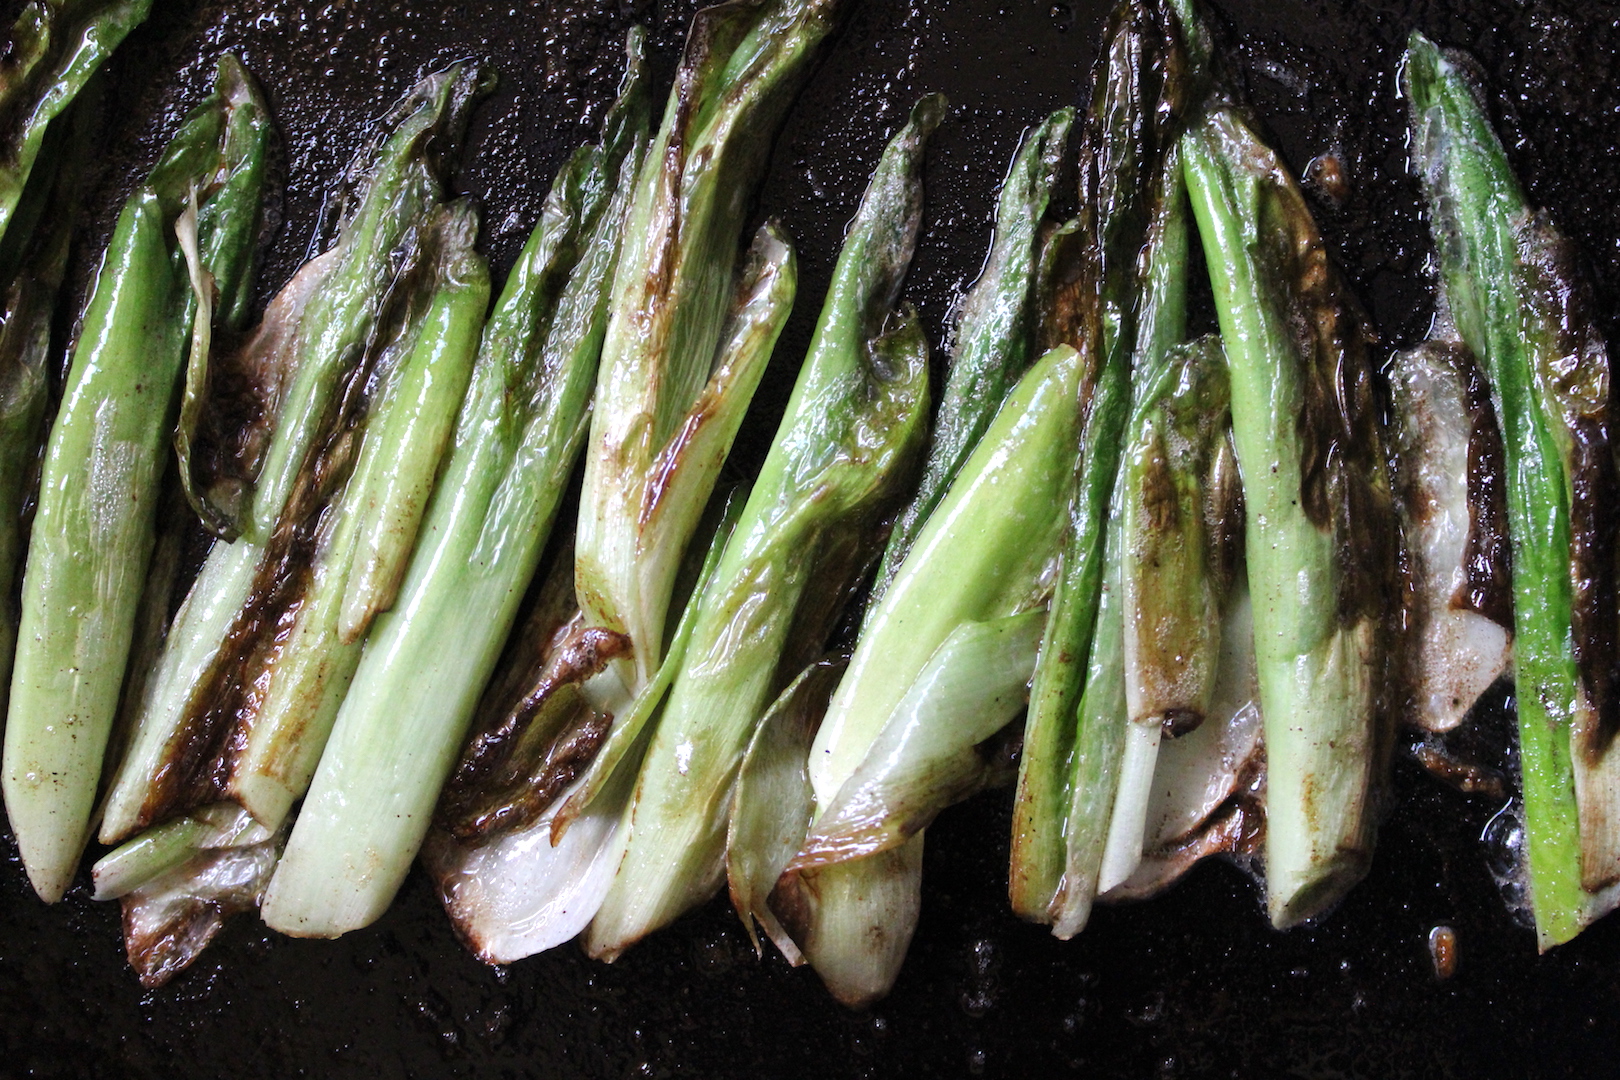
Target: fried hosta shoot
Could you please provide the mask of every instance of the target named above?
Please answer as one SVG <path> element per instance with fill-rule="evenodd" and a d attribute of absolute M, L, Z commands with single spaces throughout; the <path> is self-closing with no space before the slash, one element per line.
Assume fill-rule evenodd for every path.
<path fill-rule="evenodd" d="M 49 226 L 55 215 L 46 215 L 50 183 L 30 185 L 36 165 L 43 164 L 47 174 L 58 166 L 45 151 L 52 130 L 105 60 L 148 15 L 152 0 L 35 0 L 22 9 L 12 27 L 10 44 L 0 62 L 0 279 L 9 282 L 20 266 L 20 257 L 37 225 Z"/>
<path fill-rule="evenodd" d="M 1220 630 L 1220 652 L 1215 683 L 1204 721 L 1196 728 L 1158 744 L 1151 780 L 1136 829 L 1133 865 L 1128 877 L 1101 892 L 1102 900 L 1146 899 L 1164 890 L 1200 860 L 1219 853 L 1252 862 L 1260 855 L 1263 832 L 1264 754 L 1255 665 L 1251 606 L 1245 578 L 1238 572 L 1228 592 Z"/>
<path fill-rule="evenodd" d="M 792 301 L 791 251 L 768 227 L 760 231 L 739 275 L 736 250 L 752 196 L 767 163 L 775 132 L 822 41 L 836 26 L 840 0 L 735 0 L 696 13 L 661 125 L 639 177 L 624 232 L 588 445 L 576 551 L 576 589 L 587 623 L 628 636 L 632 655 L 617 664 L 620 685 L 593 684 L 598 705 L 615 713 L 658 671 L 673 580 Z"/>
<path fill-rule="evenodd" d="M 771 893 L 807 837 L 816 810 L 808 770 L 809 751 L 831 698 L 846 669 L 845 662 L 824 660 L 811 664 L 793 680 L 761 718 L 740 766 L 729 812 L 726 865 L 730 897 L 758 953 L 763 950 L 757 932 L 762 930 L 794 966 L 803 965 L 804 958 L 770 906 Z"/>
<path fill-rule="evenodd" d="M 246 478 L 238 540 L 216 542 L 168 631 L 165 646 L 134 708 L 136 729 L 107 799 L 100 836 L 103 843 L 117 843 L 183 806 L 179 797 L 194 779 L 197 765 L 216 756 L 217 742 L 197 735 L 220 727 L 206 723 L 210 689 L 231 684 L 231 668 L 263 628 L 252 623 L 256 585 L 282 582 L 266 564 L 277 527 L 296 491 L 310 482 L 306 466 L 312 463 L 358 365 L 387 343 L 388 299 L 396 295 L 395 285 L 420 267 L 425 218 L 442 200 L 442 170 L 448 168 L 472 107 L 492 85 L 488 71 L 463 63 L 424 78 L 384 119 L 375 138 L 359 152 L 342 179 L 333 201 L 343 211 L 333 246 L 301 269 L 269 306 L 259 328 L 231 362 L 252 387 L 251 422 L 219 456 L 232 460 Z"/>
<path fill-rule="evenodd" d="M 1065 495 L 1072 477 L 1079 418 L 1074 406 L 1081 374 L 1080 357 L 1062 346 L 1043 356 L 1021 379 L 918 538 L 867 624 L 813 746 L 810 769 L 818 826 L 938 650 L 963 624 L 992 622 L 1042 605 L 1064 520 Z M 923 832 L 898 846 L 871 856 L 790 874 L 778 888 L 790 890 L 789 907 L 778 911 L 794 940 L 837 998 L 854 1006 L 886 994 L 898 971 L 918 917 Z"/>
<path fill-rule="evenodd" d="M 446 463 L 427 507 L 420 537 L 391 609 L 378 616 L 263 908 L 267 923 L 288 933 L 329 937 L 371 922 L 391 900 L 423 841 L 437 799 L 538 564 L 579 449 L 590 405 L 624 218 L 647 129 L 646 78 L 639 31 L 630 37 L 628 72 L 599 144 L 582 148 L 564 165 L 488 323 Z"/>
<path fill-rule="evenodd" d="M 1035 345 L 1042 228 L 1052 190 L 1060 174 L 1075 111 L 1062 108 L 1024 135 L 1000 192 L 991 247 L 984 268 L 963 303 L 923 475 L 917 491 L 893 526 L 872 592 L 874 599 L 882 595 L 916 536 L 994 416 L 997 407 L 1031 360 Z"/>
<path fill-rule="evenodd" d="M 1229 443 L 1228 379 L 1218 340 L 1212 336 L 1164 355 L 1158 365 L 1138 368 L 1138 388 L 1122 464 L 1120 518 L 1122 641 L 1126 710 L 1130 721 L 1097 889 L 1105 892 L 1131 875 L 1142 852 L 1148 804 L 1162 735 L 1174 738 L 1195 730 L 1208 716 L 1219 670 L 1221 619 L 1232 570 L 1230 544 L 1241 509 L 1236 464 Z"/>
<path fill-rule="evenodd" d="M 800 871 L 866 857 L 901 846 L 930 823 L 944 809 L 980 790 L 990 772 L 986 758 L 996 750 L 989 740 L 1024 708 L 1045 615 L 1044 611 L 1035 610 L 985 622 L 961 623 L 932 655 L 874 739 L 867 754 L 817 818 L 788 870 Z"/>
<path fill-rule="evenodd" d="M 20 611 L 15 601 L 16 580 L 24 551 L 24 516 L 43 435 L 49 392 L 48 364 L 52 356 L 52 325 L 67 265 L 76 209 L 80 205 L 93 146 L 97 101 L 86 101 L 67 116 L 50 143 L 55 170 L 40 170 L 33 181 L 46 187 L 44 219 L 51 225 L 36 229 L 21 246 L 19 270 L 13 279 L 0 282 L 0 681 L 0 696 L 8 692 Z"/>
<path fill-rule="evenodd" d="M 1394 355 L 1387 370 L 1392 402 L 1391 442 L 1396 501 L 1409 568 L 1406 601 L 1415 646 L 1405 665 L 1411 692 L 1405 722 L 1437 734 L 1456 728 L 1476 701 L 1512 663 L 1512 601 L 1509 544 L 1503 490 L 1503 446 L 1487 383 L 1469 351 L 1458 342 L 1432 341 Z"/>
<path fill-rule="evenodd" d="M 1079 265 L 1064 273 L 1073 279 L 1048 315 L 1061 324 L 1046 331 L 1074 344 L 1083 357 L 1084 377 L 1076 399 L 1085 416 L 1079 464 L 1068 497 L 1069 517 L 1055 592 L 1036 671 L 1015 800 L 1008 892 L 1014 912 L 1025 918 L 1049 923 L 1064 876 L 1069 850 L 1065 839 L 1079 702 L 1085 686 L 1103 580 L 1107 523 L 1130 401 L 1130 357 L 1137 344 L 1138 266 L 1163 171 L 1162 160 L 1185 108 L 1195 99 L 1200 72 L 1186 59 L 1175 18 L 1161 0 L 1122 0 L 1112 15 L 1099 56 L 1081 153 L 1081 219 L 1060 252 L 1076 251 Z"/>
<path fill-rule="evenodd" d="M 1244 483 L 1245 541 L 1267 758 L 1265 861 L 1268 911 L 1275 926 L 1288 927 L 1321 913 L 1362 877 L 1370 861 L 1375 818 L 1373 786 L 1390 711 L 1391 645 L 1396 633 L 1395 530 L 1371 368 L 1360 328 L 1297 185 L 1284 166 L 1229 107 L 1213 110 L 1181 143 L 1187 186 L 1204 248 L 1230 373 L 1233 440 Z"/>
<path fill-rule="evenodd" d="M 711 896 L 723 880 L 728 811 L 738 767 L 760 717 L 790 672 L 820 650 L 845 595 L 872 560 L 876 525 L 898 497 L 926 427 L 928 411 L 927 345 L 914 312 L 894 307 L 922 221 L 922 163 L 927 140 L 945 112 L 943 97 L 925 97 L 887 146 L 846 237 L 817 327 L 782 422 L 710 586 L 696 598 L 698 617 L 647 750 L 628 811 L 626 856 L 586 941 L 591 954 L 608 958 Z"/>
<path fill-rule="evenodd" d="M 1069 755 L 1055 774 L 1063 796 L 1054 812 L 1060 815 L 1058 826 L 1046 821 L 1028 837 L 1037 852 L 1057 843 L 1060 859 L 1056 891 L 1037 918 L 1052 924 L 1054 935 L 1068 939 L 1084 927 L 1099 888 L 1126 765 L 1134 766 L 1126 790 L 1127 804 L 1140 797 L 1153 769 L 1152 752 L 1158 743 L 1155 732 L 1129 723 L 1126 669 L 1125 559 L 1131 547 L 1123 530 L 1130 496 L 1125 469 L 1109 478 L 1113 493 L 1079 522 L 1102 533 L 1095 618 L 1071 731 L 1065 734 Z M 1140 408 L 1127 406 L 1119 437 L 1123 440 L 1127 429 L 1140 429 L 1166 387 L 1186 322 L 1188 221 L 1186 201 L 1174 150 L 1170 151 L 1153 195 L 1153 217 L 1147 230 L 1133 363 L 1143 373 L 1136 386 Z M 1023 775 L 1054 781 L 1050 761 L 1039 773 L 1031 763 Z M 1133 808 L 1121 816 L 1121 825 L 1138 820 L 1142 811 Z M 1054 619 L 1064 610 L 1061 585 L 1054 603 Z M 1083 468 L 1097 452 L 1082 443 Z M 1051 659 L 1054 679 L 1065 665 Z M 1044 648 L 1055 643 L 1049 624 Z M 1125 755 L 1134 746 L 1138 751 L 1130 762 Z M 1031 789 L 1052 798 L 1050 788 Z M 1015 869 L 1030 866 L 1015 859 Z M 1013 880 L 1016 897 L 1020 879 Z"/>
<path fill-rule="evenodd" d="M 1616 468 L 1611 437 L 1609 366 L 1605 346 L 1594 325 L 1590 291 L 1575 271 L 1572 249 L 1546 215 L 1530 208 L 1489 121 L 1483 94 L 1466 61 L 1414 33 L 1402 71 L 1411 109 L 1413 162 L 1428 199 L 1442 290 L 1455 327 L 1487 377 L 1504 448 L 1505 501 L 1512 556 L 1513 650 L 1531 900 L 1542 949 L 1571 939 L 1594 914 L 1590 895 L 1620 879 L 1620 756 L 1609 751 L 1620 720 L 1615 543 Z"/>
<path fill-rule="evenodd" d="M 186 117 L 155 168 L 124 206 L 84 315 L 60 407 L 47 444 L 25 575 L 5 746 L 4 783 L 7 808 L 31 880 L 44 900 L 55 901 L 67 887 L 86 841 L 155 532 L 155 518 L 191 318 L 188 264 L 200 262 L 224 298 L 247 290 L 259 225 L 270 124 L 264 102 L 235 58 L 222 59 L 212 94 Z"/>
<path fill-rule="evenodd" d="M 343 417 L 341 433 L 315 461 L 287 506 L 254 591 L 267 602 L 253 617 L 260 626 L 275 627 L 273 638 L 256 645 L 243 666 L 211 690 L 210 712 L 231 717 L 232 730 L 217 764 L 208 767 L 220 796 L 235 801 L 267 825 L 278 827 L 308 786 L 361 654 L 364 632 L 375 614 L 393 603 L 387 592 L 362 606 L 359 626 L 345 626 L 349 602 L 364 585 L 366 570 L 401 575 L 416 539 L 422 515 L 468 383 L 489 301 L 489 278 L 483 259 L 474 250 L 479 218 L 470 203 L 457 201 L 430 214 L 422 227 L 424 258 L 391 343 L 360 369 L 373 386 L 362 408 Z M 377 561 L 364 542 L 381 525 L 391 541 L 386 560 Z"/>
<path fill-rule="evenodd" d="M 344 641 L 339 628 L 341 608 L 363 525 L 382 502 L 385 518 L 407 542 L 416 534 L 413 501 L 387 498 L 400 488 L 419 488 L 431 481 L 467 380 L 488 303 L 488 279 L 482 258 L 473 249 L 478 217 L 469 202 L 461 201 L 434 210 L 422 224 L 424 261 L 405 283 L 381 345 L 360 362 L 350 385 L 365 384 L 369 394 L 344 394 L 344 406 L 295 489 L 271 538 L 248 605 L 233 627 L 232 661 L 199 690 L 200 707 L 186 741 L 212 749 L 176 764 L 154 786 L 170 807 L 203 807 L 189 817 L 234 811 L 263 833 L 282 829 L 292 803 L 304 793 L 361 650 L 360 641 Z M 173 848 L 186 833 L 184 819 L 167 821 L 123 846 L 133 852 L 154 834 L 164 834 L 152 852 Z M 170 912 L 166 935 L 179 941 L 196 930 L 180 921 L 187 912 L 211 920 L 213 907 L 181 907 Z M 190 859 L 202 890 L 217 866 L 208 860 Z M 143 948 L 132 932 L 127 941 L 133 963 Z M 180 878 L 169 877 L 163 891 L 186 891 Z M 267 883 L 271 859 L 255 889 Z M 393 484 L 379 484 L 385 469 Z"/>
<path fill-rule="evenodd" d="M 610 738 L 583 773 L 565 766 L 569 786 L 560 800 L 550 799 L 543 805 L 527 797 L 479 820 L 465 815 L 480 804 L 457 798 L 452 813 L 440 812 L 461 834 L 442 828 L 428 833 L 423 854 L 459 935 L 488 963 L 508 963 L 573 939 L 595 917 L 624 853 L 622 822 L 636 778 L 636 769 L 596 768 L 599 762 L 636 746 L 690 640 L 698 604 L 688 603 L 667 651 L 665 663 L 626 716 L 616 717 L 612 736 L 629 740 L 616 747 Z M 581 713 L 592 715 L 578 688 L 593 672 L 570 661 L 568 651 L 597 631 L 584 627 L 577 611 L 546 659 L 540 680 L 527 695 L 547 701 L 563 695 L 574 697 Z M 718 516 L 706 514 L 699 532 L 713 531 L 700 567 L 693 572 L 691 551 L 681 577 L 692 577 L 698 594 L 712 581 L 744 500 L 731 491 L 719 500 Z M 550 755 L 535 786 L 546 789 L 559 762 Z M 576 742 L 567 727 L 553 734 L 553 747 Z M 477 764 L 477 740 L 462 764 Z M 468 781 L 470 769 L 457 779 Z"/>

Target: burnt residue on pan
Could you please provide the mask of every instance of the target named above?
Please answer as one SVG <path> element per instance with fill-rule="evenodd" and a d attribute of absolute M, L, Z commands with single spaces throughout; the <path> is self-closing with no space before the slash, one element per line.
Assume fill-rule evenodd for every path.
<path fill-rule="evenodd" d="M 993 791 L 944 814 L 930 830 L 921 926 L 893 996 L 866 1013 L 846 1013 L 810 973 L 754 953 L 723 897 L 603 967 L 568 947 L 497 970 L 461 950 L 426 878 L 416 873 L 380 924 L 335 942 L 289 941 L 239 917 L 189 971 L 161 990 L 143 992 L 123 960 L 117 905 L 92 905 L 83 880 L 63 904 L 47 909 L 32 897 L 8 836 L 0 844 L 0 1076 L 327 1077 L 870 1077 L 1001 1076 L 1514 1078 L 1611 1075 L 1620 1056 L 1620 919 L 1612 918 L 1543 958 L 1504 905 L 1492 875 L 1516 828 L 1495 784 L 1468 795 L 1434 783 L 1403 755 L 1370 876 L 1320 925 L 1279 935 L 1268 927 L 1252 884 L 1230 865 L 1203 864 L 1167 895 L 1148 904 L 1100 908 L 1086 932 L 1067 944 L 1009 916 L 1005 896 L 1009 796 Z M 475 121 L 458 186 L 485 201 L 485 246 L 499 275 L 510 263 L 565 152 L 591 135 L 620 75 L 622 33 L 633 18 L 649 22 L 654 62 L 667 83 L 693 0 L 399 0 L 164 0 L 115 59 L 103 177 L 80 234 L 75 266 L 82 296 L 121 199 L 187 105 L 200 96 L 218 51 L 237 48 L 267 89 L 283 131 L 288 177 L 281 227 L 259 283 L 262 304 L 305 258 L 324 189 L 361 140 L 364 123 L 425 70 L 465 54 L 490 55 L 504 82 Z M 1429 251 L 1416 185 L 1405 173 L 1404 115 L 1393 72 L 1410 28 L 1475 53 L 1487 71 L 1505 142 L 1533 200 L 1548 208 L 1594 272 L 1602 331 L 1620 341 L 1620 31 L 1611 5 L 1571 0 L 1214 0 L 1235 41 L 1234 65 L 1284 157 L 1301 173 L 1328 247 L 1389 350 L 1424 338 L 1432 306 L 1422 274 Z M 995 189 L 1023 128 L 1054 107 L 1081 102 L 1106 4 L 1092 0 L 861 0 L 795 109 L 777 147 L 759 213 L 778 215 L 799 246 L 800 300 L 739 444 L 745 470 L 756 466 L 786 400 L 846 223 L 886 137 L 922 92 L 946 91 L 953 107 L 930 152 L 925 230 L 906 290 L 941 357 L 943 333 L 984 257 Z M 1496 768 L 1510 725 L 1499 693 L 1481 713 L 1497 741 L 1457 752 Z M 1436 980 L 1428 934 L 1451 927 L 1455 975 Z"/>

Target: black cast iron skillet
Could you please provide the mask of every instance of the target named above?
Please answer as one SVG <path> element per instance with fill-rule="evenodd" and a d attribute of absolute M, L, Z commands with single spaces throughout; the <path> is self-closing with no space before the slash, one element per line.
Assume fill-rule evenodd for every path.
<path fill-rule="evenodd" d="M 0 850 L 0 1077 L 708 1077 L 1371 1077 L 1603 1077 L 1620 1075 L 1620 917 L 1542 958 L 1502 905 L 1478 836 L 1498 806 L 1441 788 L 1400 759 L 1372 873 L 1321 925 L 1280 935 L 1267 926 L 1253 885 L 1230 865 L 1206 864 L 1158 902 L 1097 911 L 1083 936 L 1064 944 L 1010 916 L 1004 895 L 1009 796 L 992 792 L 946 814 L 930 829 L 922 922 L 894 995 L 867 1013 L 849 1013 L 830 1001 L 812 972 L 753 955 L 732 912 L 720 899 L 603 967 L 568 946 L 498 971 L 459 948 L 424 876 L 415 874 L 381 923 L 332 943 L 286 940 L 243 916 L 183 975 L 164 989 L 143 993 L 123 960 L 116 905 L 91 904 L 84 879 L 63 904 L 47 909 L 29 891 L 8 835 Z M 649 23 L 659 71 L 668 80 L 693 0 L 477 0 L 397 3 L 158 0 L 153 18 L 114 59 L 104 174 L 79 236 L 77 281 L 88 281 L 118 205 L 183 110 L 200 96 L 217 52 L 238 49 L 273 99 L 288 161 L 283 223 L 261 277 L 261 301 L 304 259 L 323 187 L 359 142 L 363 125 L 428 68 L 469 53 L 493 57 L 504 82 L 477 119 L 460 185 L 485 202 L 485 244 L 499 274 L 509 265 L 565 152 L 591 134 L 618 76 L 622 33 L 633 19 Z M 1319 154 L 1337 154 L 1349 187 L 1343 203 L 1315 202 L 1330 244 L 1391 348 L 1422 337 L 1430 312 L 1418 192 L 1405 173 L 1404 122 L 1393 73 L 1410 28 L 1473 52 L 1485 67 L 1509 153 L 1531 193 L 1580 244 L 1595 276 L 1609 341 L 1620 342 L 1620 8 L 1590 0 L 1217 0 L 1256 107 L 1297 172 Z M 985 252 L 993 193 L 1022 128 L 1053 107 L 1081 101 L 1106 4 L 1092 0 L 852 0 L 855 8 L 789 120 L 760 203 L 800 244 L 801 299 L 738 448 L 745 464 L 759 460 L 786 397 L 843 230 L 884 139 L 921 92 L 944 90 L 954 106 L 929 158 L 927 227 L 907 289 L 937 346 Z M 1439 923 L 1456 928 L 1459 966 L 1450 980 L 1435 979 L 1425 941 Z"/>

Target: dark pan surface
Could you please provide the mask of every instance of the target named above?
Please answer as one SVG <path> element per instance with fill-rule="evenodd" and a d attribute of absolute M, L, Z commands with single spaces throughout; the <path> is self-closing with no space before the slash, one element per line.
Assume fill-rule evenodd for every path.
<path fill-rule="evenodd" d="M 922 924 L 893 997 L 867 1013 L 848 1013 L 830 1001 L 811 972 L 754 957 L 734 916 L 719 899 L 605 967 L 569 947 L 496 971 L 459 948 L 425 878 L 416 873 L 381 923 L 336 942 L 289 941 L 242 917 L 170 987 L 143 993 L 123 960 L 116 905 L 92 905 L 84 879 L 61 906 L 46 909 L 29 893 L 9 835 L 0 850 L 0 1077 L 763 1077 L 1085 1076 L 1104 1077 L 1600 1077 L 1620 1075 L 1620 920 L 1611 919 L 1545 958 L 1503 909 L 1478 836 L 1498 807 L 1439 788 L 1401 760 L 1372 874 L 1321 926 L 1282 935 L 1268 929 L 1251 882 L 1227 865 L 1205 865 L 1168 896 L 1147 905 L 1100 910 L 1083 936 L 1066 944 L 1010 917 L 1004 897 L 1008 795 L 994 792 L 946 814 L 930 832 Z M 487 251 L 505 272 L 566 149 L 590 135 L 618 76 L 621 35 L 633 17 L 648 21 L 666 81 L 694 4 L 689 0 L 632 0 L 630 9 L 580 0 L 385 3 L 158 0 L 156 14 L 115 59 L 104 174 L 80 240 L 79 281 L 89 278 L 120 198 L 204 84 L 216 53 L 237 48 L 268 89 L 284 134 L 289 179 L 282 226 L 261 281 L 266 296 L 302 261 L 325 184 L 359 141 L 363 124 L 425 70 L 463 54 L 491 55 L 504 81 L 477 121 L 461 186 L 485 200 Z M 1316 204 L 1330 242 L 1391 347 L 1421 337 L 1427 325 L 1426 248 L 1415 185 L 1407 179 L 1394 64 L 1410 27 L 1474 52 L 1487 70 L 1511 155 L 1530 191 L 1580 244 L 1596 276 L 1610 342 L 1620 330 L 1620 7 L 1588 0 L 1220 0 L 1255 104 L 1296 171 L 1325 151 L 1340 154 L 1351 188 L 1344 205 Z M 908 288 L 936 344 L 983 257 L 994 190 L 1022 128 L 1051 107 L 1081 101 L 1105 6 L 1097 0 L 854 0 L 857 8 L 790 119 L 761 202 L 800 243 L 801 299 L 739 449 L 756 462 L 784 403 L 843 229 L 885 137 L 917 94 L 943 89 L 955 106 L 929 161 L 927 228 Z M 1425 937 L 1440 923 L 1457 929 L 1460 965 L 1449 982 L 1433 977 Z"/>

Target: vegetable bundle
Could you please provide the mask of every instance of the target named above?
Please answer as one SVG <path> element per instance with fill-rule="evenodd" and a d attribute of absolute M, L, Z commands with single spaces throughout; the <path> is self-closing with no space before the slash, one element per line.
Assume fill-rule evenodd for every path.
<path fill-rule="evenodd" d="M 50 331 L 94 124 L 95 67 L 145 7 L 85 1 L 28 8 L 1 71 L 0 580 L 26 550 L 2 775 L 7 810 L 35 891 L 60 899 L 92 834 L 112 849 L 94 864 L 96 896 L 122 899 L 130 961 L 150 985 L 185 967 L 231 913 L 252 909 L 285 934 L 334 937 L 377 920 L 421 853 L 460 935 L 486 961 L 505 964 L 572 939 L 607 961 L 726 887 L 742 922 L 855 1006 L 889 991 L 920 916 L 925 831 L 944 808 L 989 788 L 1014 786 L 1009 902 L 1065 939 L 1084 929 L 1094 902 L 1150 897 L 1211 854 L 1253 869 L 1278 929 L 1321 917 L 1367 872 L 1397 724 L 1438 735 L 1470 723 L 1472 703 L 1509 670 L 1517 682 L 1526 879 L 1543 949 L 1567 940 L 1620 899 L 1620 766 L 1614 757 L 1620 567 L 1606 514 L 1620 478 L 1608 432 L 1608 358 L 1567 242 L 1518 188 L 1466 61 L 1414 35 L 1402 74 L 1440 272 L 1435 338 L 1378 365 L 1372 329 L 1336 269 L 1301 189 L 1222 69 L 1220 35 L 1187 0 L 1120 0 L 1105 30 L 1087 115 L 1061 109 L 1025 132 L 1001 188 L 985 267 L 963 301 L 937 395 L 919 315 L 900 296 L 923 229 L 926 146 L 948 109 L 929 95 L 894 130 L 849 227 L 803 359 L 775 354 L 799 285 L 794 250 L 761 188 L 776 131 L 843 11 L 837 0 L 733 0 L 697 14 L 656 131 L 643 33 L 631 31 L 624 80 L 596 140 L 568 157 L 492 310 L 475 204 L 446 190 L 467 123 L 494 76 L 470 60 L 429 75 L 384 117 L 336 184 L 312 257 L 248 327 L 273 132 L 252 79 L 231 56 L 123 209 L 82 318 L 47 440 Z M 758 385 L 773 363 L 795 381 L 761 468 L 747 481 L 726 465 Z M 1078 217 L 1052 213 L 1078 160 Z M 212 536 L 196 580 L 184 579 L 182 549 Z M 21 533 L 35 457 L 39 483 L 31 534 Z"/>

